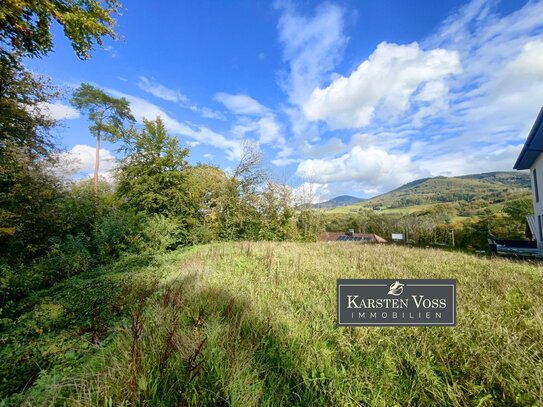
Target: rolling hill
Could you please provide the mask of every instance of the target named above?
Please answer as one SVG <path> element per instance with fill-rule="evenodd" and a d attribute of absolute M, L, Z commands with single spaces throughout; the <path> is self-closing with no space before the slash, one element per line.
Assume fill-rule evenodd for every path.
<path fill-rule="evenodd" d="M 475 202 L 484 203 L 489 205 L 503 202 L 529 194 L 530 190 L 530 177 L 528 173 L 518 172 L 489 172 L 491 173 L 474 174 L 456 177 L 445 177 L 441 176 L 416 180 L 383 194 L 353 205 L 344 206 L 335 208 L 333 212 L 346 212 L 363 208 L 371 208 L 375 210 L 393 210 L 405 208 L 420 207 L 441 203 Z"/>
<path fill-rule="evenodd" d="M 341 195 L 327 201 L 322 202 L 314 204 L 314 208 L 323 208 L 321 209 L 333 208 L 356 204 L 365 201 L 365 199 L 359 198 L 353 196 L 345 195 Z"/>

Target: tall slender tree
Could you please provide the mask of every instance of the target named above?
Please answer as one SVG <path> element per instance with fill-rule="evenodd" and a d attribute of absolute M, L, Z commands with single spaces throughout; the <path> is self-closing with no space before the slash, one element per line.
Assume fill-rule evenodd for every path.
<path fill-rule="evenodd" d="M 128 123 L 134 123 L 135 119 L 131 113 L 128 100 L 124 98 L 116 98 L 106 94 L 105 92 L 87 83 L 82 83 L 72 96 L 71 103 L 78 109 L 86 112 L 91 123 L 90 132 L 96 137 L 96 145 L 94 179 L 95 191 L 98 192 L 99 156 L 100 144 L 102 139 L 113 142 L 119 140 L 123 135 Z"/>

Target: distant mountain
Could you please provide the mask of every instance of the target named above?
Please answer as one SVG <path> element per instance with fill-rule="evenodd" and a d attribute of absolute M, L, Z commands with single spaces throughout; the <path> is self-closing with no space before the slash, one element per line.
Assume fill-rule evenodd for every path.
<path fill-rule="evenodd" d="M 531 188 L 531 185 L 529 173 L 523 172 L 490 172 L 488 173 L 474 174 L 456 177 L 462 179 L 473 179 L 496 184 L 502 184 L 509 185 L 521 188 Z"/>
<path fill-rule="evenodd" d="M 428 204 L 445 203 L 470 202 L 478 201 L 482 203 L 490 204 L 503 202 L 530 193 L 530 178 L 529 173 L 519 172 L 489 172 L 491 173 L 474 174 L 455 177 L 447 177 L 441 176 L 416 180 L 406 184 L 398 188 L 356 204 L 349 204 L 349 209 L 363 208 L 388 209 L 402 208 Z"/>
<path fill-rule="evenodd" d="M 365 201 L 365 199 L 359 198 L 353 196 L 345 195 L 341 195 L 327 201 L 312 205 L 316 208 L 326 209 L 355 204 Z"/>
<path fill-rule="evenodd" d="M 456 177 L 445 177 L 441 176 L 413 181 L 387 193 L 371 198 L 365 202 L 364 206 L 395 208 L 434 203 L 449 203 L 461 201 L 470 202 L 476 200 L 482 200 L 490 203 L 501 202 L 524 193 L 529 193 L 530 183 L 530 177 L 528 173 L 516 172 L 489 172 L 491 173 L 475 174 Z"/>

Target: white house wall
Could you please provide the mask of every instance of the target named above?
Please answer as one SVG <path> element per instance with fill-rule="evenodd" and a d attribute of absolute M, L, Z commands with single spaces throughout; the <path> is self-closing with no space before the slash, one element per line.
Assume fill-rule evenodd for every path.
<path fill-rule="evenodd" d="M 536 237 L 539 256 L 543 256 L 543 230 L 540 229 L 543 227 L 543 160 L 543 154 L 540 154 L 531 167 L 530 174 L 532 190 L 532 199 L 536 224 Z M 534 169 L 536 170 L 537 180 L 538 185 L 536 189 L 534 177 Z M 539 196 L 539 200 L 536 199 L 536 191 L 538 191 Z"/>

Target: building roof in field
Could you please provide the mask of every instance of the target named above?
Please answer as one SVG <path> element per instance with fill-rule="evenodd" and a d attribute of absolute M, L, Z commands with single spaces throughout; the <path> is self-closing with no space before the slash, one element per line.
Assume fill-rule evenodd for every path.
<path fill-rule="evenodd" d="M 540 154 L 543 153 L 543 107 L 539 113 L 535 121 L 524 145 L 514 166 L 514 169 L 520 170 L 529 169 Z"/>
<path fill-rule="evenodd" d="M 387 241 L 381 237 L 375 234 L 370 234 L 358 233 L 348 234 L 341 232 L 326 232 L 321 234 L 320 241 L 327 242 L 331 242 L 335 241 L 342 242 L 340 241 L 349 242 L 357 242 L 386 243 Z"/>

